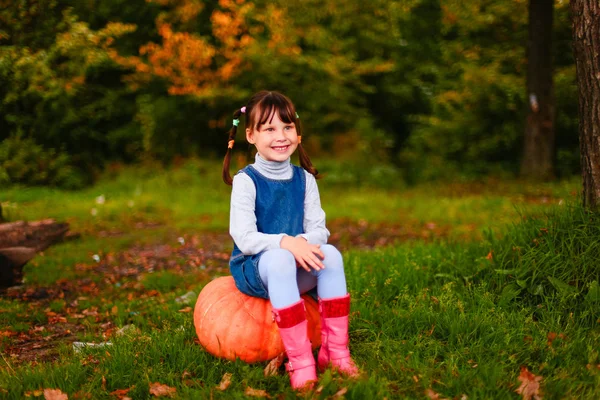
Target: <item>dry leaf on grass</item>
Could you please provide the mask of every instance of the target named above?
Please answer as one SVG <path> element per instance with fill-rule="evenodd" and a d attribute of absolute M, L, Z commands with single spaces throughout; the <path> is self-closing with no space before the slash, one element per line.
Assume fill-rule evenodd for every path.
<path fill-rule="evenodd" d="M 271 360 L 264 370 L 264 375 L 265 377 L 274 376 L 278 375 L 278 371 L 283 362 L 285 358 L 285 353 L 281 353 L 276 357 Z"/>
<path fill-rule="evenodd" d="M 193 311 L 192 307 L 189 307 L 189 306 L 179 310 L 179 312 L 186 313 L 192 312 Z"/>
<path fill-rule="evenodd" d="M 120 400 L 123 400 L 128 397 L 126 396 L 129 391 L 135 387 L 136 386 L 132 386 L 132 387 L 125 389 L 118 389 L 110 393 L 110 395 L 115 396 Z"/>
<path fill-rule="evenodd" d="M 194 386 L 196 382 L 192 379 L 192 374 L 186 370 L 187 371 L 184 371 L 181 377 L 182 381 L 183 384 L 187 386 Z"/>
<path fill-rule="evenodd" d="M 43 392 L 45 400 L 68 400 L 68 396 L 59 389 L 44 389 L 44 392 Z"/>
<path fill-rule="evenodd" d="M 232 374 L 230 373 L 225 373 L 222 378 L 221 382 L 220 382 L 219 386 L 215 387 L 219 390 L 223 391 L 227 389 L 231 383 Z"/>
<path fill-rule="evenodd" d="M 166 385 L 162 384 L 158 382 L 153 382 L 155 383 L 150 383 L 150 387 L 149 391 L 151 395 L 153 395 L 157 397 L 165 396 L 169 396 L 169 397 L 176 393 L 176 388 L 170 387 Z"/>
<path fill-rule="evenodd" d="M 445 398 L 441 397 L 441 395 L 430 388 L 425 390 L 425 394 L 427 397 L 428 398 L 434 400 L 445 400 Z"/>
<path fill-rule="evenodd" d="M 344 387 L 334 394 L 333 397 L 334 399 L 343 398 L 346 393 L 347 393 L 348 389 L 345 387 Z"/>
<path fill-rule="evenodd" d="M 526 367 L 522 366 L 520 374 L 518 379 L 521 381 L 521 385 L 514 391 L 521 394 L 524 400 L 532 400 L 530 399 L 538 400 L 542 399 L 540 388 L 540 381 L 544 378 L 541 376 L 537 376 L 530 372 Z"/>
<path fill-rule="evenodd" d="M 565 339 L 565 335 L 563 333 L 557 334 L 554 332 L 549 332 L 547 335 L 547 344 L 548 346 L 552 346 L 553 342 L 556 338 Z"/>
<path fill-rule="evenodd" d="M 252 387 L 246 387 L 244 394 L 248 396 L 257 397 L 262 397 L 271 398 L 265 390 L 250 388 Z"/>

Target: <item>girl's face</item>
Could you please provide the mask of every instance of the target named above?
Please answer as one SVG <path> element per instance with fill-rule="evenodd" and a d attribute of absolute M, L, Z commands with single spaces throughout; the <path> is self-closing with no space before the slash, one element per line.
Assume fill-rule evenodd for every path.
<path fill-rule="evenodd" d="M 286 123 L 281 120 L 278 114 L 275 112 L 267 122 L 257 128 L 254 127 L 246 129 L 246 137 L 248 142 L 255 145 L 260 156 L 267 161 L 275 161 L 279 162 L 286 161 L 294 152 L 298 146 L 298 137 L 295 125 L 294 123 Z"/>

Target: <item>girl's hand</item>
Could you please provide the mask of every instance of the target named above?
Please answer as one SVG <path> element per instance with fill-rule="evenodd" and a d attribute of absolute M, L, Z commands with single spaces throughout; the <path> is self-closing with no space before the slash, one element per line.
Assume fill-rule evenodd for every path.
<path fill-rule="evenodd" d="M 298 265 L 310 273 L 311 268 L 312 268 L 318 271 L 325 267 L 321 260 L 324 259 L 324 255 L 320 249 L 320 245 L 309 244 L 304 238 L 300 237 L 284 236 L 280 244 L 281 248 L 288 250 L 293 254 Z"/>

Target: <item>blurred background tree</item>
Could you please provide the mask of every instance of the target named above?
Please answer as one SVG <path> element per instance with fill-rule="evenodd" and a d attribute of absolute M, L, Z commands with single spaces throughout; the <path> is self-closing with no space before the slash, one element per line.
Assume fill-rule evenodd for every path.
<path fill-rule="evenodd" d="M 263 89 L 280 90 L 297 104 L 307 134 L 307 144 L 313 156 L 333 156 L 339 164 L 360 171 L 388 165 L 395 177 L 411 182 L 436 179 L 477 178 L 488 174 L 515 176 L 519 171 L 526 117 L 526 46 L 528 35 L 527 0 L 465 2 L 454 0 L 357 1 L 353 0 L 298 1 L 196 0 L 0 0 L 0 181 L 49 184 L 76 187 L 91 181 L 110 162 L 160 161 L 166 164 L 181 156 L 222 157 L 233 110 L 240 107 L 254 91 Z M 557 177 L 578 173 L 577 102 L 567 2 L 555 1 L 553 33 L 556 150 L 553 157 Z M 28 167 L 33 171 L 46 167 L 45 173 L 32 180 L 9 154 L 22 153 L 21 160 L 30 149 L 60 155 L 64 161 L 48 170 L 47 165 Z M 57 174 L 72 180 L 56 179 Z"/>

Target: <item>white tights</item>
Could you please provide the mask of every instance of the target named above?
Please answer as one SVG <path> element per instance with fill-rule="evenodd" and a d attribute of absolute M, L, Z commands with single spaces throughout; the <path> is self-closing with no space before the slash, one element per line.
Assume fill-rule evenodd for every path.
<path fill-rule="evenodd" d="M 268 292 L 272 306 L 276 309 L 284 308 L 299 301 L 301 294 L 308 291 L 316 286 L 319 298 L 324 299 L 339 297 L 347 295 L 346 281 L 341 253 L 332 245 L 327 244 L 319 246 L 325 257 L 322 261 L 326 268 L 319 271 L 312 270 L 308 272 L 301 267 L 297 267 L 293 254 L 289 251 L 284 249 L 275 249 L 266 251 L 260 258 L 258 266 L 261 279 Z"/>

